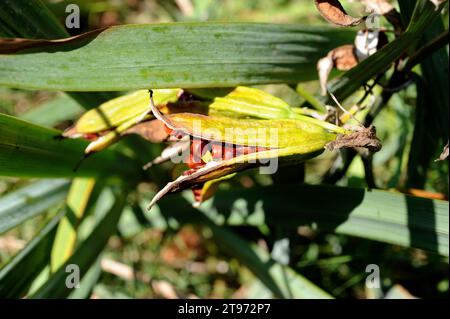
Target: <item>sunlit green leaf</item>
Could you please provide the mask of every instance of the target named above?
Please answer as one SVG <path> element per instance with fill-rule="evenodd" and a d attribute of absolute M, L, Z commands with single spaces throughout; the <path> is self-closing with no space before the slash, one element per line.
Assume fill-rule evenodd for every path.
<path fill-rule="evenodd" d="M 107 171 L 111 174 L 124 174 L 131 177 L 135 176 L 132 163 L 129 159 L 112 152 L 104 152 L 94 155 L 83 162 L 79 169 L 75 170 L 77 165 L 83 157 L 87 142 L 80 140 L 58 139 L 59 131 L 42 127 L 13 117 L 0 114 L 0 176 L 35 177 L 57 177 L 80 176 L 97 176 Z M 126 161 L 130 165 L 123 165 Z"/>
<path fill-rule="evenodd" d="M 67 193 L 69 186 L 69 182 L 66 180 L 56 179 L 54 180 L 43 180 L 32 183 L 16 191 L 10 193 L 4 196 L 0 197 L 0 234 L 22 223 L 26 220 L 47 211 L 47 210 L 63 200 Z"/>
<path fill-rule="evenodd" d="M 218 223 L 228 225 L 249 225 L 258 226 L 264 224 L 292 227 L 304 225 L 311 225 L 323 231 L 330 231 L 410 247 L 415 247 L 424 249 L 448 256 L 449 252 L 448 229 L 449 224 L 448 211 L 448 202 L 415 197 L 398 193 L 376 190 L 370 190 L 329 186 L 298 185 L 294 184 L 287 186 L 255 187 L 251 189 L 239 189 L 219 191 L 211 201 L 206 202 L 200 207 L 201 211 Z M 165 218 L 173 217 L 181 221 L 190 220 L 195 209 L 186 206 L 186 202 L 172 195 L 161 200 L 160 205 L 170 205 L 171 209 L 164 210 Z"/>
<path fill-rule="evenodd" d="M 293 83 L 316 78 L 316 61 L 334 47 L 343 43 L 352 42 L 353 32 L 340 29 L 320 28 L 298 25 L 254 24 L 250 23 L 185 23 L 181 24 L 146 25 L 128 25 L 112 27 L 103 31 L 90 34 L 75 40 L 25 51 L 20 54 L 0 55 L 0 85 L 20 88 L 74 91 L 93 91 L 180 87 L 187 88 L 287 82 Z"/>
<path fill-rule="evenodd" d="M 66 265 L 74 265 L 78 267 L 80 278 L 84 276 L 92 264 L 94 263 L 110 237 L 116 229 L 117 223 L 125 204 L 126 193 L 116 194 L 116 201 L 110 210 L 96 226 L 89 237 L 84 240 L 77 248 L 72 256 L 55 272 L 49 278 L 31 298 L 63 298 L 69 295 L 73 288 L 66 286 L 66 280 L 67 275 L 66 270 Z"/>
<path fill-rule="evenodd" d="M 77 229 L 80 222 L 84 215 L 95 184 L 95 179 L 91 178 L 75 178 L 72 183 L 71 187 L 68 194 L 67 202 L 65 208 L 65 216 L 60 222 L 53 245 L 51 257 L 51 270 L 55 271 L 72 255 L 77 237 Z"/>
<path fill-rule="evenodd" d="M 50 258 L 51 247 L 56 231 L 57 226 L 62 214 L 59 214 L 46 224 L 44 228 L 28 243 L 26 247 L 17 254 L 7 263 L 0 269 L 0 295 L 4 298 L 18 298 L 24 296 L 28 288 L 36 277 L 47 264 Z"/>

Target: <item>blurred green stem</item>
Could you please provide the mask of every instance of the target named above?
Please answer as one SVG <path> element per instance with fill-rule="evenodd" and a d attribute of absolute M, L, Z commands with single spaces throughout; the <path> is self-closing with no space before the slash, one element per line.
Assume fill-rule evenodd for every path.
<path fill-rule="evenodd" d="M 309 93 L 301 84 L 298 84 L 296 87 L 296 92 L 302 97 L 312 106 L 318 111 L 321 112 L 326 112 L 326 108 L 325 107 L 319 100 L 315 98 L 313 94 Z"/>
<path fill-rule="evenodd" d="M 449 43 L 450 38 L 449 37 L 449 30 L 447 29 L 435 38 L 422 47 L 413 54 L 411 56 L 404 65 L 400 67 L 400 70 L 407 73 L 411 71 L 413 67 L 420 63 L 427 57 Z"/>

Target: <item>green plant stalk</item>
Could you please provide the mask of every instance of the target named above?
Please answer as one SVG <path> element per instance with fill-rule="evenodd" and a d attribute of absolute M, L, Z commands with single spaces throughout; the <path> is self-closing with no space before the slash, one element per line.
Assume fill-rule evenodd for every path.
<path fill-rule="evenodd" d="M 307 116 L 300 114 L 295 114 L 294 118 L 319 126 L 331 132 L 338 134 L 342 134 L 344 135 L 352 133 L 353 132 L 344 128 L 325 121 L 321 120 L 308 116 Z"/>
<path fill-rule="evenodd" d="M 449 30 L 447 29 L 418 50 L 413 54 L 411 56 L 404 65 L 404 66 L 400 68 L 400 71 L 405 72 L 410 72 L 414 66 L 420 63 L 427 57 L 444 46 L 448 44 L 450 39 L 449 34 Z"/>
<path fill-rule="evenodd" d="M 313 94 L 310 93 L 300 84 L 299 83 L 296 87 L 296 92 L 302 97 L 313 107 L 318 111 L 321 112 L 326 112 L 326 108 L 324 106 L 320 101 L 321 100 L 316 99 Z"/>

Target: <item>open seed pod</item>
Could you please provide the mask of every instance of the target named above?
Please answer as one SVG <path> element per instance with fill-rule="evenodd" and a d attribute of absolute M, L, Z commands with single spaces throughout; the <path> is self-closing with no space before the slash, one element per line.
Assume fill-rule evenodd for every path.
<path fill-rule="evenodd" d="M 304 161 L 321 153 L 324 149 L 325 145 L 336 138 L 336 134 L 329 132 L 320 126 L 301 119 L 279 119 L 273 120 L 237 119 L 219 116 L 208 116 L 199 114 L 187 113 L 164 115 L 152 104 L 152 110 L 155 117 L 164 123 L 171 132 L 171 135 L 181 140 L 189 138 L 190 146 L 185 154 L 177 155 L 184 159 L 190 168 L 174 181 L 169 183 L 154 197 L 149 206 L 149 209 L 165 194 L 189 188 L 197 188 L 206 182 L 218 179 L 238 171 L 255 167 L 260 167 L 264 173 L 274 173 L 279 165 Z"/>

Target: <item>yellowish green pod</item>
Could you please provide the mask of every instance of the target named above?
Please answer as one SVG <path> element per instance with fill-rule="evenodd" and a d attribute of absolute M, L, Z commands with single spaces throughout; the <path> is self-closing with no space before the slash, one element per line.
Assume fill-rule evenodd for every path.
<path fill-rule="evenodd" d="M 83 115 L 77 122 L 75 126 L 77 133 L 96 133 L 108 130 L 119 126 L 124 123 L 137 118 L 149 109 L 149 99 L 148 90 L 138 90 L 138 91 L 113 99 L 102 104 L 98 107 L 90 110 Z M 183 91 L 180 89 L 159 89 L 154 91 L 154 98 L 156 105 L 158 105 L 177 101 L 179 96 Z"/>
<path fill-rule="evenodd" d="M 323 149 L 325 144 L 333 140 L 336 136 L 320 126 L 300 119 L 283 119 L 269 120 L 247 119 L 237 119 L 219 116 L 207 116 L 199 114 L 187 113 L 179 113 L 166 116 L 167 120 L 177 131 L 184 132 L 188 135 L 206 140 L 217 141 L 228 144 L 283 149 L 291 147 L 313 145 L 321 145 L 318 147 Z"/>
<path fill-rule="evenodd" d="M 199 89 L 188 92 L 203 101 L 196 101 L 201 112 L 214 117 L 228 118 L 274 120 L 285 119 L 287 123 L 280 123 L 279 130 L 285 130 L 292 126 L 293 120 L 301 120 L 301 123 L 310 123 L 312 127 L 318 125 L 332 132 L 339 133 L 346 133 L 344 129 L 335 125 L 306 116 L 297 113 L 284 101 L 270 94 L 258 89 L 247 87 L 239 86 L 233 89 Z M 111 100 L 102 104 L 98 107 L 87 112 L 79 119 L 73 127 L 65 132 L 63 136 L 76 137 L 105 132 L 107 134 L 100 134 L 85 150 L 86 154 L 102 150 L 115 142 L 129 129 L 143 120 L 152 117 L 149 113 L 149 95 L 147 90 L 140 90 Z M 152 91 L 155 105 L 160 106 L 170 104 L 172 109 L 165 111 L 174 112 L 180 112 L 179 107 L 183 102 L 177 102 L 184 90 L 180 89 L 159 89 Z M 252 127 L 254 122 L 242 122 L 242 127 Z M 258 121 L 257 125 L 266 125 Z M 291 139 L 294 144 L 296 139 Z M 212 118 L 207 122 L 211 123 Z"/>
<path fill-rule="evenodd" d="M 210 155 L 205 165 L 201 165 L 180 176 L 174 181 L 169 183 L 160 191 L 156 195 L 150 203 L 149 208 L 165 194 L 188 188 L 201 186 L 209 181 L 217 181 L 231 174 L 248 168 L 262 166 L 271 161 L 275 161 L 276 165 L 285 163 L 300 162 L 318 155 L 323 151 L 328 143 L 335 140 L 337 136 L 337 132 L 331 132 L 323 126 L 301 118 L 285 118 L 269 120 L 253 119 L 241 119 L 219 116 L 211 116 L 189 113 L 180 113 L 164 115 L 151 103 L 153 115 L 161 121 L 180 138 L 184 135 L 189 135 L 193 144 L 196 137 L 200 143 L 212 143 L 211 148 L 215 145 L 223 145 L 225 151 L 230 144 L 233 153 L 231 157 L 224 156 L 223 152 L 214 160 L 214 154 Z M 243 150 L 248 147 L 247 152 L 238 153 L 239 148 Z"/>

